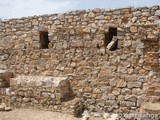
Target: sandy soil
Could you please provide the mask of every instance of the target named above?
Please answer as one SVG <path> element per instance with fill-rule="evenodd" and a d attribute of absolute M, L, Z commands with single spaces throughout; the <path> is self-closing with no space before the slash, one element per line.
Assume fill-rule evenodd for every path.
<path fill-rule="evenodd" d="M 0 120 L 82 120 L 82 118 L 76 118 L 71 115 L 65 114 L 49 111 L 40 110 L 30 109 L 14 109 L 14 110 L 6 112 L 0 112 Z M 90 118 L 90 120 L 104 120 L 101 118 Z"/>

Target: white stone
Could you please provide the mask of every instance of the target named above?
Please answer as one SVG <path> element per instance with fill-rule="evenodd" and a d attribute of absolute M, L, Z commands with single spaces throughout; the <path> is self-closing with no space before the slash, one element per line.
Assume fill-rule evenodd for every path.
<path fill-rule="evenodd" d="M 123 73 L 127 73 L 127 68 L 125 67 L 118 67 L 118 72 Z"/>
<path fill-rule="evenodd" d="M 89 11 L 88 17 L 92 18 L 96 16 L 95 15 L 92 11 L 90 13 Z"/>
<path fill-rule="evenodd" d="M 6 88 L 6 95 L 9 95 L 10 97 L 11 93 L 11 89 L 10 88 Z"/>
<path fill-rule="evenodd" d="M 84 116 L 83 115 L 82 120 L 89 120 L 89 117 L 88 116 Z"/>
<path fill-rule="evenodd" d="M 89 120 L 89 112 L 86 110 L 85 110 L 82 115 L 82 117 L 83 115 L 82 120 Z"/>
<path fill-rule="evenodd" d="M 104 113 L 103 116 L 104 119 L 106 119 L 110 117 L 110 114 L 108 113 Z"/>
<path fill-rule="evenodd" d="M 134 23 L 137 21 L 137 17 L 134 17 L 130 20 Z"/>
<path fill-rule="evenodd" d="M 148 75 L 148 76 L 152 78 L 152 77 L 156 76 L 156 73 L 152 71 L 150 71 Z"/>
<path fill-rule="evenodd" d="M 128 41 L 124 41 L 124 46 L 127 47 L 131 46 L 131 40 L 126 40 Z"/>
<path fill-rule="evenodd" d="M 54 24 L 55 23 L 56 24 L 60 24 L 60 21 L 59 20 L 55 20 Z"/>
<path fill-rule="evenodd" d="M 160 16 L 160 10 L 158 10 L 155 12 L 155 16 Z"/>
<path fill-rule="evenodd" d="M 107 45 L 107 49 L 111 50 L 115 45 L 117 40 L 118 40 L 116 36 L 113 36 L 112 41 Z"/>
<path fill-rule="evenodd" d="M 5 111 L 11 111 L 13 109 L 10 107 L 5 107 Z"/>
<path fill-rule="evenodd" d="M 118 116 L 118 114 L 113 114 L 110 116 L 111 117 L 106 120 L 117 120 Z"/>
<path fill-rule="evenodd" d="M 93 115 L 95 117 L 100 117 L 101 116 L 100 113 L 95 112 Z"/>
<path fill-rule="evenodd" d="M 9 55 L 7 54 L 2 55 L 0 57 L 0 61 L 3 61 L 8 59 L 9 57 Z"/>

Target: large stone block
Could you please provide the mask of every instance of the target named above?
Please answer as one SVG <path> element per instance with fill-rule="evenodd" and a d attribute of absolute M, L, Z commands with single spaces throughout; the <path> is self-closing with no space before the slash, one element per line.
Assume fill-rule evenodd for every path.
<path fill-rule="evenodd" d="M 126 87 L 127 84 L 126 81 L 122 80 L 119 80 L 117 83 L 117 87 L 122 88 Z"/>
<path fill-rule="evenodd" d="M 128 88 L 140 88 L 142 84 L 142 82 L 128 82 L 127 84 Z"/>
<path fill-rule="evenodd" d="M 160 103 L 153 103 L 149 102 L 146 102 L 142 103 L 140 110 L 141 113 L 145 113 L 154 114 L 158 114 L 156 115 L 160 114 Z"/>
<path fill-rule="evenodd" d="M 9 84 L 14 87 L 14 86 L 27 87 L 40 87 L 53 88 L 51 89 L 58 88 L 69 88 L 69 80 L 68 82 L 67 77 L 60 77 L 44 76 L 30 76 L 20 75 L 15 78 L 13 78 L 9 81 L 12 83 Z M 16 81 L 14 82 L 11 81 Z"/>
<path fill-rule="evenodd" d="M 62 105 L 62 113 L 66 113 L 76 116 L 74 117 L 78 117 L 82 115 L 84 108 L 83 103 L 82 105 L 82 100 L 79 98 L 75 98 L 72 100 L 67 102 Z"/>
<path fill-rule="evenodd" d="M 135 32 L 139 31 L 137 29 L 137 26 L 131 26 L 130 29 L 130 31 L 135 33 Z"/>
<path fill-rule="evenodd" d="M 111 50 L 116 44 L 118 39 L 117 40 L 117 36 L 113 36 L 112 41 L 107 45 L 107 49 Z"/>
<path fill-rule="evenodd" d="M 158 10 L 155 12 L 155 16 L 160 16 L 160 10 Z"/>

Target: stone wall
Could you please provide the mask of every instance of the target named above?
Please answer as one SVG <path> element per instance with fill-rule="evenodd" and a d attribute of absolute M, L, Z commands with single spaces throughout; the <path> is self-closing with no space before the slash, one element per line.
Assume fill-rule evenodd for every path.
<path fill-rule="evenodd" d="M 82 98 L 85 107 L 91 111 L 106 111 L 108 112 L 115 111 L 120 108 L 125 112 L 129 112 L 138 111 L 142 102 L 144 101 L 146 92 L 150 84 L 159 81 L 160 59 L 159 60 L 160 42 L 160 6 L 155 6 L 151 7 L 132 8 L 110 9 L 99 9 L 75 11 L 67 12 L 69 13 L 29 17 L 25 18 L 0 21 L 0 69 L 7 69 L 15 74 L 15 76 L 22 75 L 26 75 L 31 76 L 35 75 L 61 77 L 68 77 L 72 91 L 74 92 L 76 97 Z M 115 28 L 117 29 L 116 34 L 118 40 L 116 49 L 112 50 L 108 50 L 106 46 L 108 45 L 107 41 L 112 34 L 109 30 Z M 43 49 L 41 41 L 43 37 L 41 33 L 42 31 L 48 34 L 49 43 L 47 48 Z"/>

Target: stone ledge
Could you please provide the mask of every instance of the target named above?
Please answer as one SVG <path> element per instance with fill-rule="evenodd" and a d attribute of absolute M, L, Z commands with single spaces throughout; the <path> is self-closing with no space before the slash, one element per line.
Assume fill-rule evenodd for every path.
<path fill-rule="evenodd" d="M 54 89 L 58 88 L 63 89 L 68 88 L 69 90 L 69 82 L 67 77 L 60 77 L 44 76 L 27 76 L 22 75 L 18 76 L 15 78 L 10 79 L 10 86 L 13 87 L 22 87 L 26 88 L 33 87 L 41 87 Z"/>
<path fill-rule="evenodd" d="M 67 77 L 61 77 L 43 76 L 31 76 L 19 75 L 15 78 L 10 79 L 10 88 L 8 88 L 9 93 L 7 93 L 7 90 L 4 90 L 4 93 L 3 91 L 2 96 L 10 96 L 10 101 L 12 106 L 19 107 L 33 107 L 46 108 L 48 109 L 53 107 L 56 111 L 57 110 L 61 109 L 61 103 L 65 101 L 67 101 L 71 94 L 70 85 Z"/>

